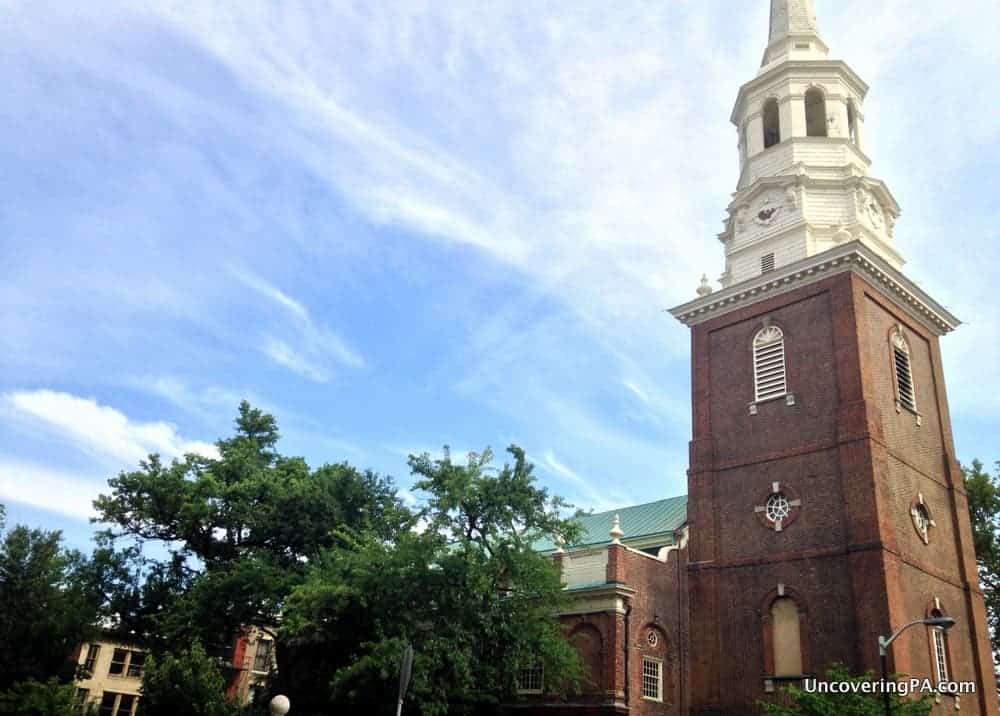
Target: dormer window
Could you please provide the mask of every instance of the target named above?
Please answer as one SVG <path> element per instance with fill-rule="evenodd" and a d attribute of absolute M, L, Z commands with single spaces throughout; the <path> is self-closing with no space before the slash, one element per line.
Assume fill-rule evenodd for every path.
<path fill-rule="evenodd" d="M 777 327 L 772 325 L 764 328 L 757 333 L 753 342 L 753 351 L 755 394 L 755 401 L 760 402 L 783 396 L 787 393 L 783 332 Z"/>
<path fill-rule="evenodd" d="M 827 127 L 827 117 L 825 103 L 825 98 L 822 92 L 816 88 L 811 88 L 805 94 L 805 107 L 807 136 L 814 137 L 824 137 L 828 136 Z"/>
<path fill-rule="evenodd" d="M 768 148 L 777 144 L 781 141 L 780 120 L 778 103 L 776 99 L 772 98 L 766 101 L 763 108 L 763 117 L 764 149 Z"/>

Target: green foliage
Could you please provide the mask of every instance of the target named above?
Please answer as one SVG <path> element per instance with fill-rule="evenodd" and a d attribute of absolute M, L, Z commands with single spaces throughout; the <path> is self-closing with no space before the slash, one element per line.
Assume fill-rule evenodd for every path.
<path fill-rule="evenodd" d="M 555 564 L 531 548 L 538 539 L 560 533 L 571 543 L 579 533 L 576 524 L 560 516 L 566 505 L 535 485 L 531 467 L 520 448 L 510 447 L 515 463 L 494 469 L 490 452 L 471 454 L 465 465 L 422 455 L 409 458 L 419 489 L 428 495 L 423 531 L 400 532 L 392 542 L 366 532 L 340 531 L 339 542 L 310 564 L 308 579 L 289 598 L 282 632 L 289 637 L 292 665 L 279 672 L 290 693 L 317 695 L 313 703 L 296 702 L 299 713 L 326 713 L 334 706 L 350 713 L 393 714 L 400 658 L 407 642 L 415 646 L 415 658 L 408 710 L 425 715 L 486 713 L 515 694 L 517 664 L 526 659 L 541 659 L 548 687 L 557 692 L 572 689 L 580 676 L 579 660 L 554 614 L 566 599 Z"/>
<path fill-rule="evenodd" d="M 236 711 L 235 706 L 226 700 L 224 693 L 224 681 L 218 660 L 209 657 L 199 643 L 195 642 L 189 648 L 148 658 L 144 667 L 141 694 L 139 706 L 141 716 L 227 716 Z"/>
<path fill-rule="evenodd" d="M 766 716 L 884 716 L 884 703 L 882 694 L 848 693 L 809 693 L 802 689 L 792 686 L 784 690 L 782 704 L 764 702 L 760 704 Z M 928 716 L 933 708 L 933 699 L 928 696 L 918 699 L 901 697 L 895 694 L 890 694 L 890 703 L 891 713 L 895 716 Z M 852 676 L 849 670 L 841 665 L 836 665 L 827 672 L 825 680 L 829 682 L 846 682 L 859 684 L 872 681 L 872 675 Z"/>
<path fill-rule="evenodd" d="M 402 507 L 390 481 L 370 472 L 361 472 L 346 464 L 326 465 L 312 472 L 303 459 L 284 457 L 276 451 L 279 435 L 275 418 L 241 402 L 232 438 L 218 441 L 219 460 L 190 454 L 167 465 L 154 455 L 141 462 L 139 471 L 123 472 L 109 481 L 111 492 L 94 502 L 101 520 L 116 526 L 116 536 L 165 542 L 177 551 L 169 562 L 142 565 L 146 579 L 140 591 L 125 592 L 123 600 L 135 631 L 146 635 L 156 649 L 182 645 L 194 637 L 214 647 L 229 641 L 238 628 L 251 625 L 266 627 L 276 624 L 288 593 L 305 579 L 307 563 L 335 543 L 331 530 L 341 528 L 360 529 L 387 539 L 410 524 L 413 516 Z"/>
<path fill-rule="evenodd" d="M 987 618 L 995 662 L 1000 660 L 1000 579 L 1000 478 L 989 475 L 979 460 L 974 460 L 970 468 L 963 468 L 980 583 L 985 599 Z"/>
<path fill-rule="evenodd" d="M 76 687 L 71 683 L 61 683 L 54 677 L 45 682 L 29 680 L 15 684 L 7 690 L 0 693 L 0 716 L 87 716 L 93 709 L 84 710 L 76 703 Z"/>
<path fill-rule="evenodd" d="M 5 534 L 0 545 L 0 689 L 6 689 L 16 682 L 56 677 L 65 682 L 72 678 L 74 666 L 70 658 L 76 645 L 93 633 L 98 613 L 98 600 L 87 577 L 88 563 L 78 552 L 65 550 L 61 545 L 61 534 L 18 525 Z"/>

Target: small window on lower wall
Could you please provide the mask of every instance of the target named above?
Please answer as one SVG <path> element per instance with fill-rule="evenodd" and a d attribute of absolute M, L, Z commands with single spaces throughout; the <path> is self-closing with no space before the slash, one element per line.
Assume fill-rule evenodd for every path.
<path fill-rule="evenodd" d="M 663 662 L 657 659 L 647 657 L 643 657 L 642 664 L 642 692 L 643 698 L 660 702 L 663 702 Z"/>
<path fill-rule="evenodd" d="M 540 662 L 535 661 L 521 666 L 518 671 L 518 693 L 523 694 L 540 694 L 543 690 L 543 668 Z"/>
<path fill-rule="evenodd" d="M 800 676 L 803 672 L 803 665 L 801 645 L 800 618 L 798 607 L 792 599 L 787 597 L 780 597 L 773 602 L 771 607 L 773 656 L 774 662 L 774 676 L 781 677 L 789 677 Z"/>

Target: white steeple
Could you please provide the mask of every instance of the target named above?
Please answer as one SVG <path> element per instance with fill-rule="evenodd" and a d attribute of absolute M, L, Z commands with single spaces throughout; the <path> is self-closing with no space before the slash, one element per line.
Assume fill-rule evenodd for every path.
<path fill-rule="evenodd" d="M 819 33 L 812 0 L 770 0 L 770 27 L 762 66 L 755 77 L 740 87 L 731 117 L 738 134 L 740 175 L 719 240 L 724 244 L 725 270 L 719 280 L 723 289 L 713 292 L 705 281 L 694 299 L 670 311 L 676 318 L 690 325 L 841 270 L 859 271 L 886 285 L 892 295 L 929 329 L 942 333 L 955 327 L 959 321 L 900 272 L 904 260 L 895 248 L 894 227 L 901 209 L 884 183 L 868 174 L 871 164 L 864 143 L 864 101 L 869 87 L 844 61 L 828 59 L 829 49 Z"/>
<path fill-rule="evenodd" d="M 869 87 L 842 61 L 828 59 L 828 47 L 819 35 L 812 0 L 771 0 L 769 41 L 758 76 L 741 86 L 732 115 L 739 137 L 741 173 L 731 205 L 725 231 L 719 237 L 726 247 L 726 270 L 721 279 L 723 286 L 733 285 L 853 240 L 861 240 L 897 269 L 904 262 L 893 246 L 893 226 L 900 209 L 883 182 L 868 176 L 870 161 L 863 148 L 863 102 Z"/>

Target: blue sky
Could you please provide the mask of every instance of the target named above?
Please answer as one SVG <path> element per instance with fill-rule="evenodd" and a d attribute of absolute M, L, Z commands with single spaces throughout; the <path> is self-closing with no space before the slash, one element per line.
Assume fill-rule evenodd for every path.
<path fill-rule="evenodd" d="M 13 520 L 62 529 L 80 547 L 89 537 L 90 502 L 109 477 L 152 451 L 173 456 L 227 436 L 240 397 L 272 411 L 281 423 L 284 453 L 304 455 L 312 465 L 344 460 L 391 475 L 407 489 L 406 454 L 451 445 L 453 453 L 516 442 L 528 451 L 544 484 L 582 507 L 602 509 L 684 493 L 690 421 L 688 331 L 662 311 L 692 297 L 700 275 L 722 272 L 721 219 L 737 178 L 736 134 L 727 121 L 738 86 L 756 73 L 767 34 L 767 0 L 640 0 L 549 2 L 161 2 L 0 2 L 0 364 L 0 496 Z M 943 344 L 959 459 L 998 460 L 1000 416 L 997 193 L 1000 55 L 994 38 L 1000 7 L 987 0 L 948 4 L 894 0 L 816 0 L 820 26 L 834 57 L 846 59 L 873 88 L 865 105 L 866 140 L 875 175 L 886 181 L 904 209 L 895 236 L 910 275 L 967 322 Z"/>

